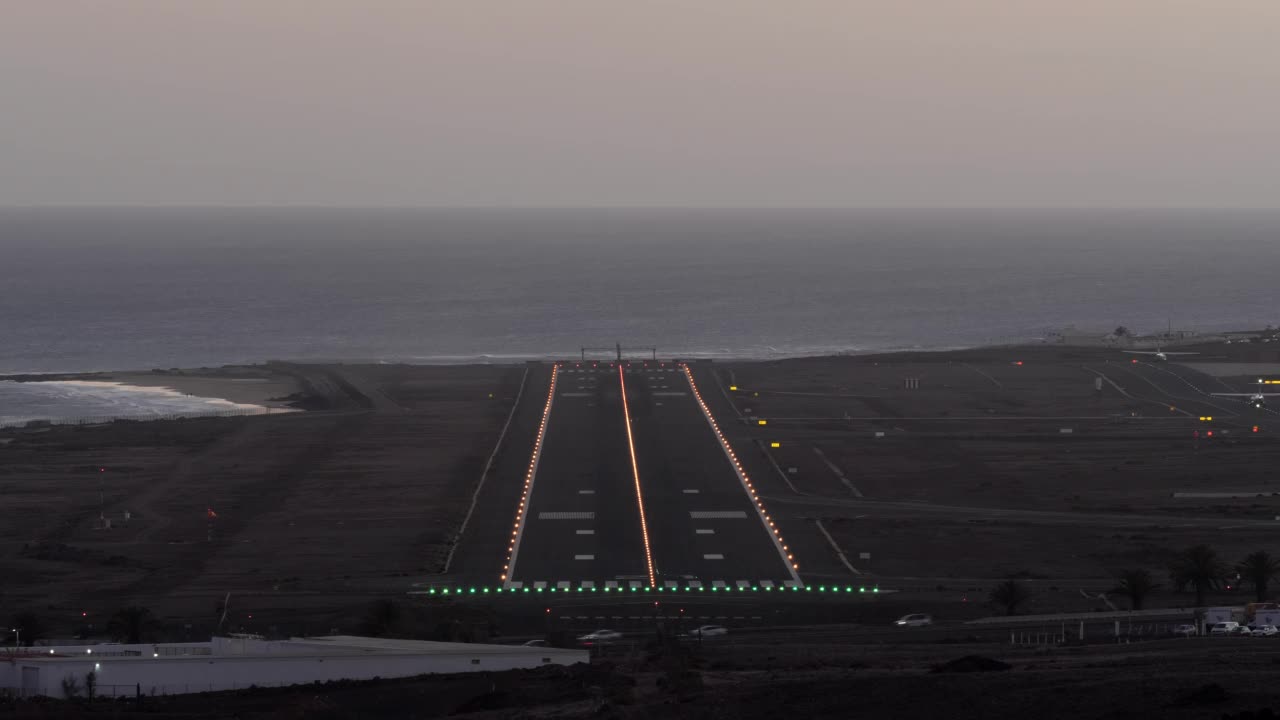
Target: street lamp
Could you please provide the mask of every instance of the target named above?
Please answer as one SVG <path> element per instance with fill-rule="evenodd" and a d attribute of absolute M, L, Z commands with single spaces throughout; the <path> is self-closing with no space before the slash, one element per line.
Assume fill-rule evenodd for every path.
<path fill-rule="evenodd" d="M 19 648 L 21 647 L 20 638 L 20 628 L 11 628 L 11 632 L 15 633 L 15 647 Z"/>

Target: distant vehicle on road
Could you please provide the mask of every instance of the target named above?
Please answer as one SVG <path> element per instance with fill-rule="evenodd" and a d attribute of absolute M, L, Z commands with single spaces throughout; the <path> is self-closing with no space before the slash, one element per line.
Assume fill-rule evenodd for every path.
<path fill-rule="evenodd" d="M 894 626 L 905 627 L 920 627 L 929 626 L 933 623 L 931 615 L 925 614 L 908 614 L 899 619 L 894 622 Z"/>
<path fill-rule="evenodd" d="M 1225 621 L 1213 624 L 1209 631 L 1210 636 L 1224 636 L 1242 634 L 1242 630 L 1247 633 L 1248 629 L 1233 621 Z"/>
<path fill-rule="evenodd" d="M 723 626 L 715 625 L 705 625 L 691 630 L 690 635 L 697 638 L 706 638 L 727 635 L 728 629 Z"/>
<path fill-rule="evenodd" d="M 1197 626 L 1192 624 L 1182 624 L 1173 628 L 1172 633 L 1176 635 L 1189 637 L 1198 635 L 1199 634 Z"/>
<path fill-rule="evenodd" d="M 601 629 L 579 637 L 576 640 L 585 644 L 605 644 L 622 639 L 623 634 L 617 631 L 606 629 Z"/>
<path fill-rule="evenodd" d="M 1260 625 L 1249 628 L 1251 636 L 1264 637 L 1271 637 L 1280 634 L 1280 629 L 1273 625 Z"/>
<path fill-rule="evenodd" d="M 530 640 L 523 643 L 523 646 L 528 647 L 548 647 L 548 641 L 541 639 L 533 639 L 535 640 Z"/>

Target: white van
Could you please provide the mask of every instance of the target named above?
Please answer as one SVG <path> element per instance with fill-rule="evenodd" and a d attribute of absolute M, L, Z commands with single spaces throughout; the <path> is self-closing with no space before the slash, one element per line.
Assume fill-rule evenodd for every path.
<path fill-rule="evenodd" d="M 1209 633 L 1212 636 L 1236 635 L 1242 633 L 1242 628 L 1238 622 L 1230 621 L 1214 623 L 1211 627 Z"/>

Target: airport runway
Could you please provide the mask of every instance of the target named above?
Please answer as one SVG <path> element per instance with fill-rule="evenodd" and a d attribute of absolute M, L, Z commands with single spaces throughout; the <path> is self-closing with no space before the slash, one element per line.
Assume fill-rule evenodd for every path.
<path fill-rule="evenodd" d="M 699 401 L 690 377 L 680 365 L 669 362 L 627 363 L 560 363 L 555 369 L 555 390 L 529 490 L 528 508 L 517 531 L 505 585 L 513 589 L 534 588 L 620 590 L 657 586 L 666 588 L 764 586 L 783 587 L 800 581 L 751 496 L 750 486 L 738 472 Z"/>

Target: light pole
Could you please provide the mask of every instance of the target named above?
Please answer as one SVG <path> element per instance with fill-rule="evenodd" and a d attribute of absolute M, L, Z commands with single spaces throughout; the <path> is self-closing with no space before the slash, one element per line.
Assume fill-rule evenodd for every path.
<path fill-rule="evenodd" d="M 21 648 L 20 637 L 20 628 L 11 628 L 11 632 L 15 633 L 15 648 Z"/>

